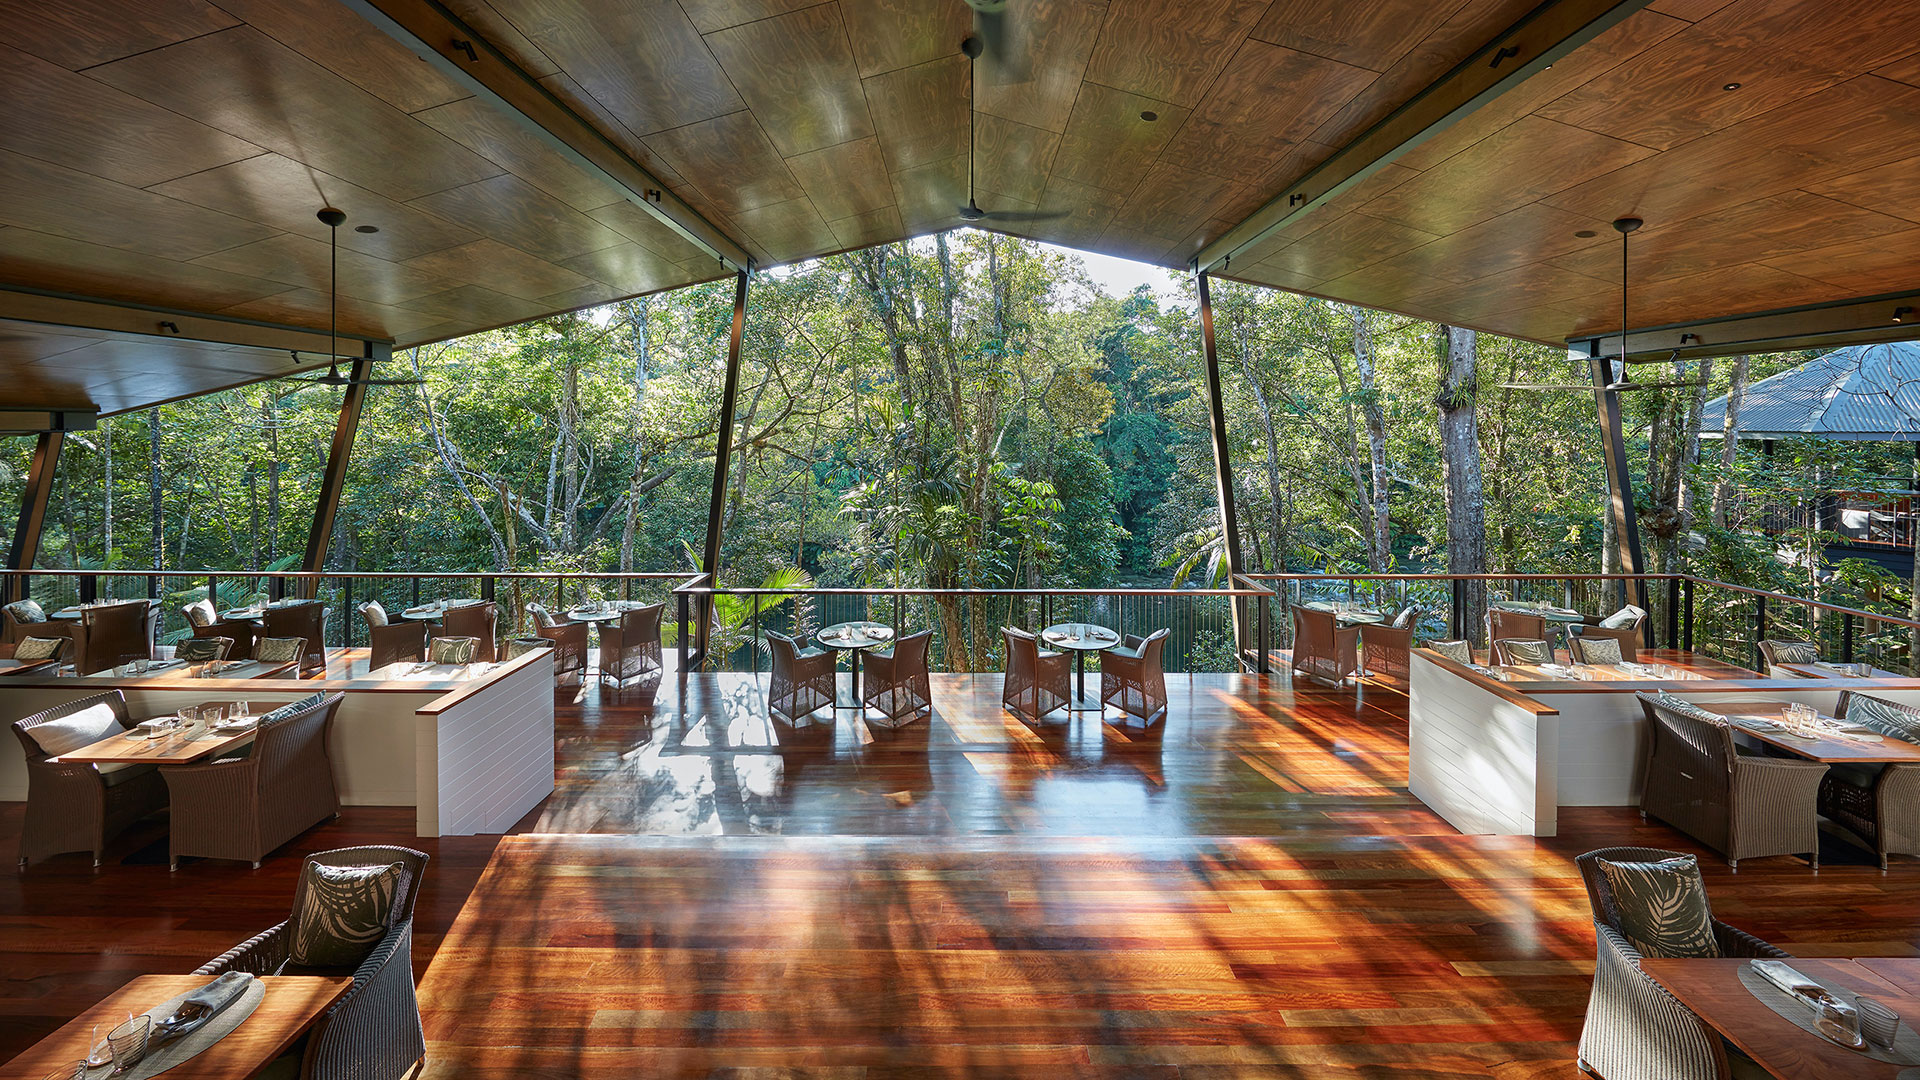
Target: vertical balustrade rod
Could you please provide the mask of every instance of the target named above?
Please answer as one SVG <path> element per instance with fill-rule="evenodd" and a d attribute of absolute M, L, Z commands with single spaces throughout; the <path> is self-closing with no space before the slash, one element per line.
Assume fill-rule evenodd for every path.
<path fill-rule="evenodd" d="M 1854 658 L 1853 616 L 1849 613 L 1843 613 L 1842 620 L 1842 663 L 1852 663 Z"/>
<path fill-rule="evenodd" d="M 344 602 L 342 616 L 344 647 L 353 648 L 352 616 L 355 610 L 354 605 L 353 576 L 347 575 L 343 577 L 344 585 Z"/>
<path fill-rule="evenodd" d="M 1766 597 L 1762 595 L 1756 595 L 1756 624 L 1755 655 L 1759 668 L 1765 673 L 1765 659 L 1759 649 L 1759 643 L 1767 638 L 1767 626 Z"/>
<path fill-rule="evenodd" d="M 1683 648 L 1690 653 L 1693 648 L 1694 624 L 1694 583 L 1690 577 L 1683 582 L 1684 633 Z"/>

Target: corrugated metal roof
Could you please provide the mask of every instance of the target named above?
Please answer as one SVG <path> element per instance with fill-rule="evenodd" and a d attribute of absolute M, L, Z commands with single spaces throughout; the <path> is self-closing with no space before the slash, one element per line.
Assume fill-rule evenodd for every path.
<path fill-rule="evenodd" d="M 1901 342 L 1846 347 L 1823 355 L 1807 363 L 1751 384 L 1743 397 L 1737 417 L 1740 439 L 1783 439 L 1806 435 L 1837 440 L 1884 441 L 1920 441 L 1920 342 Z M 1725 396 L 1707 404 L 1702 420 L 1702 435 L 1717 437 L 1724 427 Z"/>

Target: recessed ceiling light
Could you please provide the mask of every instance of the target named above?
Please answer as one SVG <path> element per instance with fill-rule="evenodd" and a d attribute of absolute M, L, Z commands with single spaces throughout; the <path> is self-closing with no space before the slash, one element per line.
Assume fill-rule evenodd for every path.
<path fill-rule="evenodd" d="M 1722 89 L 1729 92 L 1737 90 L 1741 88 L 1742 84 L 1738 82 L 1730 82 L 1723 85 Z"/>
<path fill-rule="evenodd" d="M 370 225 L 359 225 L 354 228 L 356 232 L 367 234 L 376 233 L 379 231 L 378 227 Z"/>
<path fill-rule="evenodd" d="M 1157 121 L 1158 117 L 1157 112 L 1147 110 L 1140 113 L 1140 117 L 1143 121 L 1152 122 Z"/>
<path fill-rule="evenodd" d="M 1593 238 L 1598 234 L 1593 230 L 1579 230 L 1574 235 L 1578 238 Z"/>

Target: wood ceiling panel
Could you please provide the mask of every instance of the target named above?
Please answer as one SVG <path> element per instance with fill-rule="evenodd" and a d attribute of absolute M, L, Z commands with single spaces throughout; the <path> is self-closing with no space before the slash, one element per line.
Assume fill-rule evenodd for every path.
<path fill-rule="evenodd" d="M 197 311 L 211 311 L 285 290 L 286 284 L 25 229 L 0 229 L 0 282 L 117 301 L 141 302 Z"/>
<path fill-rule="evenodd" d="M 5 150 L 0 150 L 0 222 L 170 259 L 184 260 L 267 237 L 273 230 L 247 220 Z"/>
<path fill-rule="evenodd" d="M 467 97 L 469 93 L 385 34 L 368 34 L 365 20 L 337 0 L 219 0 L 219 6 L 282 44 L 297 51 L 351 83 L 403 111 L 410 113 Z"/>
<path fill-rule="evenodd" d="M 1630 323 L 1637 326 L 1687 321 L 1690 313 L 1704 310 L 1726 315 L 1756 312 L 1802 303 L 1817 303 L 1844 298 L 1845 290 L 1758 263 L 1720 267 L 1711 272 L 1662 282 L 1657 289 L 1635 290 L 1630 301 Z M 1619 330 L 1618 289 L 1614 289 L 1615 305 L 1611 316 L 1603 316 L 1586 304 L 1565 306 L 1588 310 L 1566 336 Z"/>
<path fill-rule="evenodd" d="M 210 254 L 194 261 L 196 265 L 325 292 L 330 284 L 330 249 L 327 242 L 284 232 L 264 240 Z M 338 286 L 343 296 L 391 305 L 453 287 L 460 283 L 352 250 L 340 250 L 338 258 Z"/>
<path fill-rule="evenodd" d="M 483 239 L 466 245 L 434 252 L 409 260 L 405 265 L 417 271 L 481 285 L 498 292 L 524 299 L 531 299 L 580 287 L 587 283 L 578 274 L 515 248 L 491 239 Z M 421 301 L 410 301 L 410 306 L 418 306 Z"/>
<path fill-rule="evenodd" d="M 496 166 L 389 105 L 249 27 L 237 27 L 89 70 L 92 76 L 206 124 L 392 198 L 403 201 L 499 173 Z M 196 72 L 196 78 L 181 78 L 181 71 Z"/>
<path fill-rule="evenodd" d="M 482 235 L 496 239 L 550 261 L 557 261 L 618 244 L 622 236 L 512 174 L 505 174 L 415 200 L 410 205 L 455 222 Z"/>
<path fill-rule="evenodd" d="M 80 74 L 0 45 L 0 100 L 8 111 L 8 122 L 0 127 L 0 147 L 132 186 L 142 187 L 262 153 L 260 148 Z"/>
<path fill-rule="evenodd" d="M 1070 246 L 1092 249 L 1127 199 L 1124 194 L 1076 182 L 1056 175 L 1049 179 L 1036 205 L 1038 212 L 1061 214 L 1066 216 L 1029 226 L 1033 235 Z"/>
<path fill-rule="evenodd" d="M 1200 105 L 1180 129 L 1166 153 L 1183 165 L 1247 183 L 1258 183 L 1300 143 L 1375 79 L 1376 73 L 1303 52 L 1251 40 L 1242 45 Z"/>
<path fill-rule="evenodd" d="M 957 212 L 967 199 L 966 156 L 962 154 L 943 160 L 892 173 L 896 205 L 910 236 L 937 229 L 956 227 L 961 223 Z M 1009 201 L 995 205 L 999 209 L 1028 209 Z"/>
<path fill-rule="evenodd" d="M 897 207 L 890 205 L 851 217 L 833 220 L 828 223 L 835 236 L 838 247 L 846 249 L 858 249 L 896 241 L 907 234 Z"/>
<path fill-rule="evenodd" d="M 1289 274 L 1304 277 L 1338 278 L 1372 264 L 1431 243 L 1437 236 L 1389 221 L 1360 214 L 1348 214 L 1262 259 L 1261 263 Z"/>
<path fill-rule="evenodd" d="M 1652 156 L 1652 149 L 1537 117 L 1527 117 L 1475 144 L 1364 205 L 1364 213 L 1437 234 L 1451 233 L 1492 217 L 1508 207 L 1538 200 L 1574 185 L 1584 175 L 1606 173 Z M 1581 163 L 1577 170 L 1567 165 L 1574 161 Z"/>
<path fill-rule="evenodd" d="M 1082 88 L 1056 158 L 1053 176 L 1084 185 L 1122 193 L 1131 193 L 1145 177 L 1188 116 L 1188 111 L 1172 104 L 1088 82 Z M 1147 121 L 1142 113 L 1153 113 L 1158 119 Z"/>
<path fill-rule="evenodd" d="M 1437 3 L 1430 0 L 1376 0 L 1363 4 L 1328 4 L 1321 0 L 1275 0 L 1250 35 L 1254 39 L 1377 72 L 1385 71 L 1404 57 L 1418 43 L 1438 29 L 1460 5 L 1459 0 Z"/>
<path fill-rule="evenodd" d="M 406 306 L 412 310 L 428 314 L 440 319 L 479 326 L 494 326 L 534 318 L 547 311 L 537 301 L 504 294 L 478 285 L 466 285 L 455 289 L 410 301 Z M 576 273 L 571 288 L 580 288 L 592 283 Z"/>
<path fill-rule="evenodd" d="M 1808 191 L 1859 206 L 1873 206 L 1886 213 L 1912 221 L 1920 221 L 1920 156 L 1899 160 L 1873 168 L 1805 185 Z"/>
<path fill-rule="evenodd" d="M 871 137 L 788 158 L 787 163 L 791 173 L 822 216 L 831 221 L 868 214 L 893 204 L 893 194 L 879 140 Z"/>
<path fill-rule="evenodd" d="M 617 5 L 596 4 L 586 0 L 493 0 L 493 7 L 637 137 L 687 125 L 742 109 L 742 102 L 691 21 L 675 0 L 637 0 Z"/>
<path fill-rule="evenodd" d="M 705 40 L 781 154 L 791 156 L 873 135 L 873 126 L 837 4 L 829 3 L 713 33 Z"/>
<path fill-rule="evenodd" d="M 964 57 L 955 55 L 862 80 L 865 94 L 890 172 L 896 173 L 965 153 L 968 126 L 967 63 Z"/>
<path fill-rule="evenodd" d="M 1157 265 L 1170 266 L 1174 264 L 1173 252 L 1179 243 L 1157 235 L 1132 229 L 1115 221 L 1102 231 L 1097 249 L 1108 254 Z"/>
<path fill-rule="evenodd" d="M 581 170 L 520 124 L 478 98 L 469 98 L 416 113 L 416 118 L 543 191 L 578 210 L 588 211 L 620 200 L 625 196 L 607 183 Z"/>
<path fill-rule="evenodd" d="M 1804 192 L 1790 191 L 1685 221 L 1649 226 L 1633 234 L 1631 253 L 1635 279 L 1653 282 L 1708 273 L 1720 267 L 1757 262 L 1772 262 L 1793 253 L 1899 233 L 1913 226 L 1910 222 Z M 1552 260 L 1556 265 L 1594 276 L 1619 273 L 1617 241 Z M 1615 236 L 1609 228 L 1604 235 Z"/>
<path fill-rule="evenodd" d="M 1769 266 L 1836 286 L 1847 295 L 1863 296 L 1910 288 L 1920 277 L 1920 229 L 1909 229 L 1900 232 L 1833 244 L 1770 260 Z"/>
<path fill-rule="evenodd" d="M 1735 0 L 1655 0 L 1647 6 L 1649 10 L 1691 22 L 1696 22 L 1731 4 Z"/>
<path fill-rule="evenodd" d="M 801 198 L 768 205 L 734 215 L 733 221 L 767 252 L 773 263 L 789 263 L 804 257 L 832 250 L 837 246 L 836 236 L 808 199 Z"/>
<path fill-rule="evenodd" d="M 1050 4 L 1020 7 L 1006 16 L 1006 42 L 1001 56 L 983 55 L 978 65 L 977 110 L 983 113 L 1061 133 L 1067 126 L 1073 105 L 1108 11 L 1107 4 L 1093 0 L 1058 0 Z"/>
<path fill-rule="evenodd" d="M 1920 50 L 1901 59 L 1875 69 L 1873 73 L 1880 77 L 1905 83 L 1909 85 L 1920 86 Z"/>
<path fill-rule="evenodd" d="M 639 244 L 627 242 L 612 247 L 588 253 L 566 261 L 562 266 L 576 273 L 613 287 L 622 295 L 645 293 L 683 283 L 688 279 L 681 267 Z"/>
<path fill-rule="evenodd" d="M 1060 140 L 1058 135 L 1050 131 L 988 115 L 980 115 L 977 120 L 976 186 L 1030 204 L 1038 201 L 1045 186 Z M 980 205 L 989 211 L 998 208 L 982 200 Z"/>
<path fill-rule="evenodd" d="M 1153 169 L 1121 210 L 1119 217 L 1130 230 L 1155 235 L 1176 243 L 1202 223 L 1216 216 L 1226 216 L 1238 220 L 1251 211 L 1259 196 L 1244 184 L 1164 163 Z"/>
<path fill-rule="evenodd" d="M 1602 264 L 1610 254 L 1617 264 L 1618 247 L 1607 238 L 1616 236 L 1607 222 L 1574 214 L 1535 202 L 1451 235 L 1449 242 L 1424 244 L 1328 282 L 1329 290 L 1350 284 L 1389 289 L 1403 297 L 1429 290 L 1441 282 L 1466 282 L 1520 268 L 1545 258 L 1590 250 L 1600 253 L 1595 263 L 1575 268 L 1603 277 L 1607 270 Z"/>
<path fill-rule="evenodd" d="M 234 214 L 278 230 L 325 240 L 330 229 L 315 216 L 320 207 L 330 206 L 343 210 L 349 218 L 339 233 L 340 248 L 395 261 L 471 242 L 479 237 L 475 232 L 276 154 L 265 154 L 156 186 L 154 192 L 198 206 L 227 208 Z M 376 234 L 359 233 L 354 227 L 365 224 L 380 229 Z"/>
<path fill-rule="evenodd" d="M 744 110 L 650 136 L 645 144 L 680 174 L 702 178 L 695 186 L 727 215 L 805 195 L 751 111 Z"/>
<path fill-rule="evenodd" d="M 970 8 L 950 0 L 840 0 L 841 14 L 848 28 L 857 67 L 862 78 L 953 56 L 961 40 L 971 32 L 972 18 Z"/>
<path fill-rule="evenodd" d="M 699 248 L 640 207 L 630 202 L 622 201 L 591 211 L 589 216 L 631 240 L 675 263 L 705 255 Z"/>
<path fill-rule="evenodd" d="M 1132 3 L 1110 4 L 1107 20 L 1087 70 L 1087 80 L 1187 107 L 1195 105 L 1268 7 L 1268 0 L 1138 0 Z"/>
<path fill-rule="evenodd" d="M 0 40 L 54 63 L 76 70 L 159 48 L 236 25 L 240 21 L 213 4 L 197 0 L 57 0 L 45 3 L 29 1 L 6 4 L 6 19 L 0 25 Z"/>
<path fill-rule="evenodd" d="M 323 289 L 293 289 L 222 309 L 220 314 L 283 324 L 326 328 L 330 319 L 329 294 Z M 342 295 L 338 302 L 338 327 L 340 332 L 378 337 L 397 337 L 411 330 L 430 325 L 436 320 L 431 316 L 403 307 Z"/>
<path fill-rule="evenodd" d="M 767 19 L 819 4 L 822 0 L 679 0 L 681 6 L 696 28 L 704 34 L 750 22 Z"/>

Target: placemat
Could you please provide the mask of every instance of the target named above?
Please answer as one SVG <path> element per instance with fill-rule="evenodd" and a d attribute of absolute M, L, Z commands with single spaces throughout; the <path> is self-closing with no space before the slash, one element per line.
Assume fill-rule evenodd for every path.
<path fill-rule="evenodd" d="M 1739 979 L 1753 996 L 1777 1014 L 1830 1045 L 1840 1045 L 1818 1033 L 1813 1011 L 1791 999 L 1747 964 L 1739 968 Z M 1920 1067 L 1920 1034 L 1916 1032 L 1910 1021 L 1917 1018 L 1902 1017 L 1893 1046 L 1890 1050 L 1883 1050 L 1869 1043 L 1865 1049 L 1854 1052 L 1884 1063 Z M 1819 981 L 1834 995 L 1853 1007 L 1860 995 L 1837 984 L 1835 980 L 1828 978 Z M 1900 1074 L 1903 1078 L 1914 1069 Z"/>
<path fill-rule="evenodd" d="M 235 1029 L 255 1011 L 264 998 L 265 984 L 255 977 L 236 1001 L 214 1017 L 203 1027 L 179 1039 L 156 1045 L 150 1042 L 147 1054 L 134 1068 L 121 1075 L 122 1080 L 145 1080 L 172 1068 L 206 1050 Z M 156 1025 L 174 1012 L 187 995 L 183 994 L 146 1011 Z M 87 1071 L 88 1080 L 111 1075 L 112 1066 L 108 1065 Z"/>

